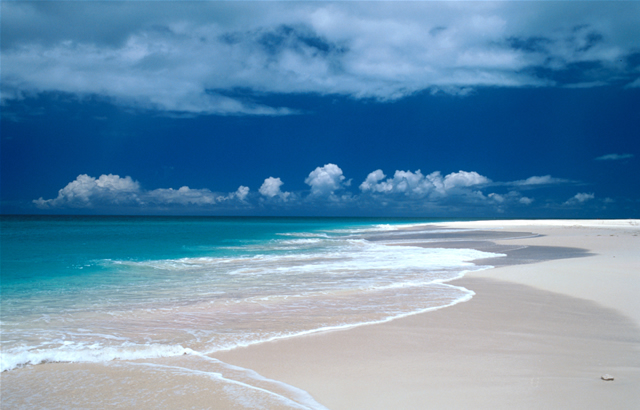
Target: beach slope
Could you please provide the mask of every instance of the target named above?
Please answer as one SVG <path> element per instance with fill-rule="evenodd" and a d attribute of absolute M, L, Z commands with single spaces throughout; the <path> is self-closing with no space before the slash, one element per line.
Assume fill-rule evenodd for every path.
<path fill-rule="evenodd" d="M 640 289 L 640 229 L 638 221 L 510 221 L 464 222 L 442 225 L 455 228 L 531 232 L 540 235 L 528 238 L 495 240 L 495 245 L 529 250 L 528 259 L 516 257 L 496 268 L 470 274 L 454 283 L 477 292 L 469 302 L 380 324 L 277 341 L 215 354 L 222 361 L 255 370 L 264 376 L 293 385 L 308 392 L 319 402 L 331 409 L 410 409 L 439 408 L 545 409 L 552 408 L 574 409 L 597 408 L 627 409 L 636 407 L 640 401 L 640 307 L 637 296 Z M 581 249 L 582 256 L 563 259 L 539 257 L 538 250 L 542 253 L 556 247 Z M 606 373 L 614 376 L 614 381 L 601 380 Z"/>

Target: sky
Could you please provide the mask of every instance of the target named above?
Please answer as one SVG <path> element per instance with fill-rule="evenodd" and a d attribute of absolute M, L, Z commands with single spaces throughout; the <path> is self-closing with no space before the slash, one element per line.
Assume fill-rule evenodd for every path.
<path fill-rule="evenodd" d="M 3 214 L 83 214 L 466 217 L 477 218 L 640 218 L 640 2 L 385 2 L 218 2 L 2 1 L 1 6 L 0 110 L 1 210 Z"/>

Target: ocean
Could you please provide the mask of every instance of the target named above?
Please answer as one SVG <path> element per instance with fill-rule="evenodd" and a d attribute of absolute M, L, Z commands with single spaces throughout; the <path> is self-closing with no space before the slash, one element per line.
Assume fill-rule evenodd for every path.
<path fill-rule="evenodd" d="M 316 332 L 383 322 L 460 303 L 473 297 L 473 292 L 448 282 L 469 272 L 489 267 L 472 264 L 472 260 L 501 256 L 472 249 L 412 247 L 412 241 L 425 242 L 425 234 L 447 233 L 424 224 L 443 221 L 431 219 L 188 217 L 59 216 L 1 216 L 1 371 L 10 372 L 43 363 L 125 363 L 187 355 L 202 358 L 223 350 Z M 224 377 L 218 381 L 246 387 L 259 375 L 247 376 L 243 380 Z M 238 372 L 227 365 L 226 372 Z M 303 408 L 320 408 L 313 404 Z"/>

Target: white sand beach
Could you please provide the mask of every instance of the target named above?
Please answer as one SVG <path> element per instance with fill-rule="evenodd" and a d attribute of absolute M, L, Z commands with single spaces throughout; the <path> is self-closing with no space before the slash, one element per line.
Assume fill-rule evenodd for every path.
<path fill-rule="evenodd" d="M 147 409 L 210 408 L 215 409 L 256 408 L 401 409 L 636 409 L 640 403 L 640 222 L 636 220 L 604 221 L 495 221 L 448 223 L 441 227 L 539 233 L 476 243 L 489 247 L 511 249 L 507 258 L 492 259 L 498 267 L 471 273 L 451 283 L 476 292 L 470 301 L 384 323 L 279 340 L 212 354 L 210 358 L 193 355 L 139 360 L 118 360 L 96 363 L 47 363 L 2 373 L 2 408 L 142 408 Z M 261 402 L 253 402 L 246 392 L 261 394 Z M 412 246 L 434 246 L 434 242 L 422 244 L 413 240 Z M 613 375 L 614 381 L 601 380 L 604 374 Z"/>
<path fill-rule="evenodd" d="M 640 401 L 640 223 L 636 220 L 601 221 L 554 220 L 550 221 L 495 221 L 442 224 L 447 227 L 535 232 L 540 237 L 497 241 L 511 245 L 552 246 L 586 248 L 590 256 L 500 267 L 471 274 L 454 283 L 476 291 L 476 296 L 466 303 L 381 324 L 267 343 L 214 355 L 223 361 L 256 370 L 263 375 L 304 389 L 330 409 L 470 409 L 537 409 L 636 408 Z M 613 381 L 601 380 L 603 374 L 615 376 Z"/>

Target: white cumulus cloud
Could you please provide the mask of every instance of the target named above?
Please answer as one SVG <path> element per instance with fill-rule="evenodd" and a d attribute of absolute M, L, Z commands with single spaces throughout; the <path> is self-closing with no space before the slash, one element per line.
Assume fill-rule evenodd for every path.
<path fill-rule="evenodd" d="M 458 171 L 460 172 L 448 174 L 444 179 L 444 186 L 446 190 L 458 187 L 468 187 L 476 185 L 486 184 L 492 182 L 486 177 L 481 175 L 474 171 L 470 172 L 462 171 Z"/>
<path fill-rule="evenodd" d="M 363 183 L 359 186 L 360 190 L 364 192 L 369 191 L 375 191 L 379 192 L 388 190 L 381 184 L 378 183 L 386 177 L 382 170 L 378 169 L 378 170 L 371 172 L 367 177 Z"/>
<path fill-rule="evenodd" d="M 361 192 L 368 192 L 386 194 L 403 194 L 407 196 L 419 197 L 423 197 L 437 190 L 443 193 L 444 185 L 440 173 L 437 172 L 424 176 L 419 169 L 415 172 L 397 170 L 392 178 L 383 179 L 387 176 L 380 170 L 376 170 L 368 175 L 364 182 L 360 186 Z"/>
<path fill-rule="evenodd" d="M 420 170 L 414 172 L 408 171 L 396 171 L 393 177 L 385 180 L 386 176 L 381 170 L 376 170 L 368 175 L 364 182 L 360 185 L 360 189 L 363 193 L 366 192 L 381 194 L 400 194 L 417 198 L 421 198 L 436 195 L 444 196 L 455 190 L 489 183 L 491 181 L 486 177 L 481 175 L 474 171 L 470 172 L 465 171 L 461 171 L 449 174 L 443 177 L 438 170 L 427 175 L 423 175 Z"/>
<path fill-rule="evenodd" d="M 227 199 L 232 199 L 236 198 L 241 201 L 245 201 L 251 189 L 245 186 L 240 186 L 236 191 L 227 197 Z"/>
<path fill-rule="evenodd" d="M 134 181 L 128 176 L 122 178 L 117 175 L 102 175 L 98 178 L 91 177 L 83 173 L 63 188 L 58 191 L 58 195 L 55 199 L 44 200 L 42 197 L 33 201 L 37 206 L 44 209 L 64 206 L 76 208 L 90 208 L 96 203 L 108 201 L 117 204 L 126 204 L 139 203 L 140 186 L 138 182 Z"/>
<path fill-rule="evenodd" d="M 305 180 L 305 183 L 311 187 L 311 195 L 317 197 L 327 197 L 332 196 L 334 192 L 350 185 L 350 180 L 346 182 L 342 170 L 337 165 L 329 163 L 312 171 Z"/>
<path fill-rule="evenodd" d="M 281 191 L 281 187 L 284 183 L 282 182 L 280 178 L 267 177 L 259 189 L 260 194 L 269 198 L 278 197 L 286 201 L 291 194 L 289 192 L 285 192 Z"/>

